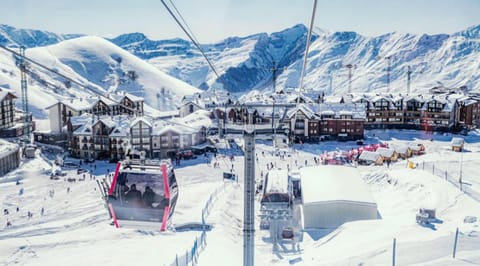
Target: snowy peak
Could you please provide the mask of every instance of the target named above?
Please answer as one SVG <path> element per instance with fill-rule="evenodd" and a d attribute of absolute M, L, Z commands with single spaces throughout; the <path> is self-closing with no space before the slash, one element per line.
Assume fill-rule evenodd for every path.
<path fill-rule="evenodd" d="M 475 25 L 468 28 L 466 30 L 455 33 L 454 35 L 458 36 L 462 36 L 466 38 L 473 39 L 479 39 L 480 37 L 480 23 L 479 25 Z"/>
<path fill-rule="evenodd" d="M 113 39 L 111 39 L 112 42 L 117 44 L 118 45 L 129 45 L 133 43 L 141 42 L 148 39 L 143 33 L 135 32 L 136 33 L 131 33 L 119 35 L 119 36 Z"/>
<path fill-rule="evenodd" d="M 35 118 L 45 118 L 47 114 L 44 108 L 60 100 L 65 100 L 71 98 L 83 98 L 91 96 L 93 91 L 102 95 L 113 94 L 120 92 L 126 92 L 145 99 L 146 107 L 146 113 L 156 115 L 157 111 L 175 111 L 180 103 L 183 96 L 192 94 L 200 90 L 168 75 L 146 62 L 103 38 L 91 36 L 85 36 L 64 41 L 50 46 L 27 49 L 26 56 L 54 70 L 67 76 L 86 87 L 90 88 L 90 91 L 72 82 L 67 85 L 66 80 L 34 65 L 29 65 L 28 84 L 30 110 L 32 110 Z M 15 66 L 14 58 L 3 50 L 0 54 L 0 62 L 4 63 L 0 68 L 0 84 L 5 87 L 10 88 L 20 95 L 19 80 L 20 75 L 19 71 Z"/>
<path fill-rule="evenodd" d="M 79 37 L 83 35 L 77 34 L 58 34 L 46 31 L 26 29 L 18 29 L 4 24 L 0 24 L 0 44 L 11 47 L 19 47 L 23 45 L 28 48 L 49 45 L 57 43 L 61 41 Z"/>

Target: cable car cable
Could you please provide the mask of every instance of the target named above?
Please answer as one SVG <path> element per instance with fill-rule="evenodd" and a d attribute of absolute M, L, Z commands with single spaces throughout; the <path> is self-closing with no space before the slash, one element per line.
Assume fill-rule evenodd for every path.
<path fill-rule="evenodd" d="M 170 14 L 176 22 L 184 32 L 187 36 L 197 48 L 198 48 L 202 55 L 206 60 L 208 64 L 218 79 L 220 77 L 216 69 L 213 64 L 204 52 L 202 48 L 200 46 L 195 40 L 195 39 L 187 30 L 178 19 L 172 11 L 165 2 L 164 0 L 160 0 Z"/>

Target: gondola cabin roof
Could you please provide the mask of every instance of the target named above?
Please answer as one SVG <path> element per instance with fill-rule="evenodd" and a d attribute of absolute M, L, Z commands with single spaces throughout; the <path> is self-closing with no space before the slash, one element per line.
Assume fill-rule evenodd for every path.
<path fill-rule="evenodd" d="M 265 194 L 266 193 L 271 193 L 288 194 L 289 192 L 289 178 L 288 171 L 286 170 L 272 170 L 268 172 L 267 182 L 266 180 Z"/>
<path fill-rule="evenodd" d="M 138 159 L 129 159 L 131 160 L 126 160 L 122 162 L 121 172 L 161 172 L 161 165 L 165 164 L 167 166 L 167 170 L 174 168 L 169 160 L 144 160 L 142 161 Z"/>

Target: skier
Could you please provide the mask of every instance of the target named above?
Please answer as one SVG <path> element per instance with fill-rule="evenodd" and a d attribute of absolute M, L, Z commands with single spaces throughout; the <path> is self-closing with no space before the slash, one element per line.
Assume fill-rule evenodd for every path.
<path fill-rule="evenodd" d="M 41 216 L 45 215 L 44 214 L 44 208 L 42 206 L 41 211 Z"/>
<path fill-rule="evenodd" d="M 7 219 L 6 227 L 8 228 L 8 227 L 12 226 L 12 225 L 9 219 Z"/>

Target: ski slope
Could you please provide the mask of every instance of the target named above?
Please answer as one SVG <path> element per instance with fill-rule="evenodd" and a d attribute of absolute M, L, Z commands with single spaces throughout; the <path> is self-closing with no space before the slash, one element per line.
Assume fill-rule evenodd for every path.
<path fill-rule="evenodd" d="M 293 251 L 287 244 L 273 248 L 268 231 L 256 230 L 255 241 L 255 265 L 391 265 L 393 237 L 397 242 L 397 265 L 478 265 L 480 261 L 480 222 L 464 223 L 465 216 L 480 217 L 480 203 L 463 194 L 459 189 L 428 171 L 406 168 L 406 162 L 401 160 L 389 166 L 358 166 L 359 170 L 377 204 L 382 219 L 376 220 L 349 222 L 332 231 L 305 231 L 298 250 Z M 182 256 L 201 232 L 195 230 L 189 231 L 160 233 L 155 231 L 127 228 L 115 229 L 110 223 L 109 217 L 96 190 L 96 183 L 87 176 L 84 182 L 69 183 L 62 180 L 50 180 L 48 173 L 49 165 L 38 157 L 25 163 L 17 170 L 0 179 L 1 208 L 8 208 L 11 213 L 7 216 L 1 214 L 0 245 L 0 265 L 133 265 L 169 265 L 174 262 L 176 253 Z M 173 220 L 174 225 L 201 222 L 201 211 L 210 194 L 216 189 L 223 186 L 222 172 L 232 170 L 240 176 L 239 184 L 229 184 L 214 204 L 207 221 L 213 228 L 207 232 L 207 245 L 198 257 L 198 265 L 242 265 L 243 247 L 243 156 L 235 155 L 234 162 L 219 154 L 215 159 L 211 154 L 209 160 L 201 155 L 195 160 L 181 161 L 181 165 L 176 167 L 176 174 L 179 186 L 179 197 Z M 458 154 L 448 150 L 451 135 L 429 135 L 413 131 L 369 131 L 367 142 L 387 141 L 390 145 L 414 141 L 423 143 L 427 148 L 427 154 L 412 158 L 416 161 L 428 160 L 438 162 L 445 170 L 455 172 L 459 167 Z M 351 142 L 329 142 L 313 145 L 295 145 L 295 151 L 289 149 L 285 160 L 272 156 L 272 145 L 267 141 L 258 141 L 255 149 L 259 160 L 255 170 L 259 180 L 261 171 L 266 174 L 266 164 L 271 162 L 278 168 L 286 168 L 286 164 L 293 168 L 313 164 L 313 157 L 324 151 L 333 151 L 354 146 Z M 479 182 L 475 169 L 480 153 L 480 136 L 476 133 L 467 136 L 463 164 L 464 182 L 475 188 Z M 435 206 L 439 221 L 426 226 L 416 224 L 415 215 L 419 207 Z M 114 170 L 114 165 L 96 161 L 96 168 L 88 166 L 97 178 L 103 178 L 108 170 Z M 454 233 L 458 226 L 460 232 L 456 258 L 452 258 Z M 66 170 L 68 177 L 82 177 L 73 170 Z M 12 223 L 12 227 L 4 228 L 7 217 Z M 35 213 L 31 219 L 26 217 L 27 210 Z M 213 162 L 219 162 L 220 168 L 213 168 Z M 46 209 L 44 215 L 39 215 L 42 207 Z M 14 185 L 17 178 L 21 181 L 21 185 Z M 19 195 L 20 188 L 24 188 L 24 195 Z M 49 191 L 54 189 L 55 193 L 50 198 Z M 18 205 L 21 211 L 14 211 Z M 235 139 L 241 145 L 241 139 Z M 258 229 L 259 220 L 255 222 Z"/>

